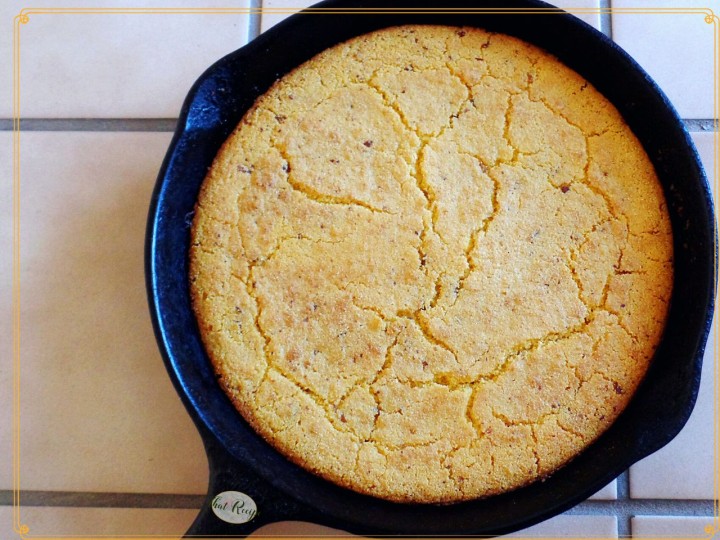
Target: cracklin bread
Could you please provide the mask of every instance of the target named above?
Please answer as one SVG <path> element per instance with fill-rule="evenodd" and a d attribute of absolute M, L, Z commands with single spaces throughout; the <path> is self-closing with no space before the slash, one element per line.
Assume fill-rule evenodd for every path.
<path fill-rule="evenodd" d="M 585 80 L 549 54 L 517 39 L 472 28 L 406 25 L 371 33 L 328 49 L 283 78 L 254 104 L 219 152 L 201 188 L 192 230 L 190 277 L 193 304 L 204 343 L 220 383 L 245 419 L 284 456 L 322 477 L 353 490 L 394 501 L 446 503 L 493 495 L 545 477 L 577 455 L 617 419 L 644 375 L 663 331 L 672 288 L 672 235 L 663 192 L 648 157 L 615 108 Z"/>

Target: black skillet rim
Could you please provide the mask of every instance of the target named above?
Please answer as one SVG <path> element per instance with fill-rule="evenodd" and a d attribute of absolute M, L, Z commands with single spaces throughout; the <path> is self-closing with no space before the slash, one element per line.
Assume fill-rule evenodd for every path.
<path fill-rule="evenodd" d="M 173 383 L 194 420 L 210 432 L 241 465 L 257 473 L 278 492 L 317 510 L 316 520 L 362 534 L 500 534 L 525 527 L 572 507 L 615 478 L 631 464 L 668 443 L 687 421 L 698 392 L 701 362 L 714 306 L 716 244 L 712 200 L 697 152 L 672 105 L 645 72 L 612 41 L 578 19 L 562 14 L 540 15 L 434 14 L 293 16 L 210 67 L 194 85 L 187 98 L 152 197 L 146 241 L 146 279 L 152 320 L 160 348 Z M 353 493 L 323 480 L 286 461 L 249 428 L 217 385 L 204 352 L 190 308 L 186 276 L 189 220 L 200 180 L 219 147 L 253 101 L 286 71 L 331 45 L 376 28 L 408 23 L 477 26 L 511 34 L 547 49 L 594 84 L 616 105 L 647 149 L 664 186 L 675 233 L 676 280 L 667 330 L 648 375 L 625 412 L 602 437 L 572 462 L 546 480 L 504 495 L 445 506 L 397 504 Z M 387 8 L 381 0 L 327 0 L 316 7 Z M 483 0 L 470 3 L 457 0 L 442 8 L 497 8 L 495 1 Z M 535 0 L 511 0 L 503 8 L 546 8 L 551 6 Z M 433 8 L 432 1 L 395 1 L 393 6 L 403 8 Z"/>

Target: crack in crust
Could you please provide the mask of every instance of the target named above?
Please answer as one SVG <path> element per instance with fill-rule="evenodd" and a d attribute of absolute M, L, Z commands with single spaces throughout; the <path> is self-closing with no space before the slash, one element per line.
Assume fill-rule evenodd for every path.
<path fill-rule="evenodd" d="M 603 155 L 614 136 L 631 145 L 632 135 L 611 110 L 595 123 L 581 121 L 546 88 L 558 65 L 538 50 L 506 36 L 476 30 L 409 27 L 398 32 L 436 60 L 394 61 L 394 51 L 368 58 L 361 38 L 340 46 L 347 69 L 338 69 L 328 51 L 276 84 L 248 113 L 215 162 L 201 194 L 193 224 L 191 255 L 192 301 L 222 385 L 250 423 L 292 459 L 327 478 L 360 491 L 399 501 L 448 502 L 498 493 L 551 473 L 597 437 L 625 405 L 655 348 L 669 299 L 667 272 L 672 260 L 665 202 L 624 188 L 622 173 Z M 482 284 L 501 246 L 509 259 L 520 249 L 559 269 L 539 281 L 555 295 L 543 296 L 551 322 L 539 333 L 520 332 L 488 352 L 470 338 L 490 325 L 512 326 L 528 300 L 519 295 L 506 298 Z M 543 403 L 531 419 L 502 402 L 484 403 L 488 392 L 511 392 L 520 383 Z M 246 345 L 246 362 L 259 358 L 244 379 L 224 373 L 222 339 Z M 446 330 L 469 312 L 478 298 L 512 317 L 502 321 L 475 321 L 461 333 Z M 567 237 L 541 225 L 524 240 L 522 212 L 543 211 L 540 200 L 562 201 L 545 222 L 568 230 Z M 432 170 L 454 157 L 465 160 L 462 171 L 477 170 L 476 176 L 454 193 L 453 175 Z M 436 84 L 444 90 L 435 103 L 419 107 L 407 96 Z M 542 387 L 552 384 L 554 369 L 570 380 L 564 394 L 548 397 Z M 235 316 L 241 338 L 226 336 L 214 317 Z M 658 214 L 656 222 L 638 227 L 635 206 L 645 204 Z M 528 110 L 552 120 L 537 133 L 526 132 Z M 404 462 L 420 468 L 436 484 L 404 477 Z M 595 90 L 567 75 L 578 101 Z M 518 284 L 530 283 L 546 268 L 528 266 Z M 346 183 L 323 184 L 335 171 L 348 176 Z M 306 154 L 313 135 L 321 142 L 312 161 Z M 630 166 L 643 159 L 642 150 L 630 150 Z M 632 365 L 613 372 L 622 356 L 631 357 Z M 549 255 L 548 239 L 556 238 L 558 256 Z M 586 413 L 598 398 L 612 404 Z M 651 298 L 658 313 L 642 318 Z M 565 209 L 578 223 L 562 226 Z M 222 303 L 236 294 L 233 311 Z M 653 248 L 643 254 L 636 246 L 647 244 Z M 649 182 L 653 172 L 640 171 Z M 315 262 L 308 253 L 323 254 Z"/>

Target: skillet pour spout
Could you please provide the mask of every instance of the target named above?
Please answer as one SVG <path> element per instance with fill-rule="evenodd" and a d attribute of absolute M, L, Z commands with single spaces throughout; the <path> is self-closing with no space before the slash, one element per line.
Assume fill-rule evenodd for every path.
<path fill-rule="evenodd" d="M 395 1 L 391 10 L 383 0 L 329 0 L 313 6 L 331 10 L 323 14 L 297 13 L 210 67 L 192 87 L 181 112 L 177 128 L 159 174 L 149 212 L 146 245 L 146 282 L 154 329 L 170 378 L 204 440 L 210 466 L 209 494 L 187 536 L 248 535 L 262 525 L 285 520 L 309 521 L 363 535 L 499 535 L 525 528 L 567 510 L 596 492 L 633 464 L 668 443 L 686 423 L 697 397 L 703 353 L 713 313 L 716 279 L 716 229 L 710 191 L 696 151 L 678 115 L 654 82 L 627 54 L 604 35 L 574 17 L 537 0 L 510 0 L 498 10 L 496 0 L 453 1 L 438 8 L 428 0 Z M 257 98 L 280 77 L 327 48 L 351 38 L 386 27 L 410 24 L 473 26 L 518 37 L 550 52 L 596 87 L 613 103 L 641 142 L 656 169 L 666 197 L 673 229 L 675 284 L 666 329 L 648 373 L 626 410 L 595 443 L 545 480 L 497 496 L 449 505 L 398 504 L 359 494 L 330 483 L 287 461 L 248 426 L 218 384 L 204 349 L 190 303 L 188 265 L 191 219 L 200 186 L 219 148 Z M 244 509 L 239 517 L 227 517 L 226 509 Z M 351 14 L 341 10 L 370 10 L 373 14 Z"/>

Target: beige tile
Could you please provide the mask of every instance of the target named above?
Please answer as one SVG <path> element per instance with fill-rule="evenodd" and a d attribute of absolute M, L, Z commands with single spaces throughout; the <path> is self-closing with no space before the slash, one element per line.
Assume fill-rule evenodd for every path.
<path fill-rule="evenodd" d="M 631 14 L 614 12 L 612 16 L 612 31 L 614 40 L 640 63 L 666 93 L 683 118 L 712 118 L 714 114 L 713 105 L 713 34 L 718 26 L 704 22 L 705 14 Z M 698 2 L 694 0 L 657 0 L 650 3 L 645 0 L 613 0 L 612 8 L 662 8 L 713 7 L 717 13 L 720 5 L 717 0 Z"/>
<path fill-rule="evenodd" d="M 710 132 L 699 132 L 690 134 L 700 156 L 712 192 L 717 196 L 718 192 L 717 188 L 720 178 L 716 178 L 714 154 L 716 137 L 714 133 Z"/>
<path fill-rule="evenodd" d="M 12 354 L 13 348 L 12 325 L 12 255 L 13 251 L 12 234 L 12 213 L 13 195 L 12 172 L 12 134 L 8 132 L 0 132 L 0 325 L 0 418 L 0 457 L 0 489 L 12 486 L 12 423 L 13 369 Z"/>
<path fill-rule="evenodd" d="M 669 517 L 647 516 L 636 516 L 631 519 L 631 529 L 633 537 L 640 538 L 670 538 L 687 539 L 695 537 L 702 538 L 706 538 L 710 536 L 704 529 L 708 526 L 712 526 L 713 521 L 713 517 Z"/>
<path fill-rule="evenodd" d="M 23 116 L 32 118 L 121 117 L 176 117 L 185 96 L 193 83 L 211 63 L 247 43 L 249 16 L 243 14 L 31 14 L 27 23 L 20 26 L 20 73 L 21 111 Z M 203 2 L 199 0 L 158 0 L 144 6 L 177 8 L 222 6 L 247 8 L 250 0 L 239 0 Z M 0 80 L 0 117 L 12 116 L 11 85 L 12 70 L 8 64 Z M 0 14 L 8 30 L 14 16 L 26 5 L 19 0 L 10 0 L 2 3 Z M 0 53 L 5 60 L 12 58 L 12 32 L 3 32 L 0 36 Z M 137 4 L 101 0 L 92 3 L 93 7 L 114 7 Z M 74 4 L 59 0 L 49 0 L 41 4 L 45 8 L 67 7 Z"/>
<path fill-rule="evenodd" d="M 587 516 L 561 515 L 529 528 L 517 532 L 506 536 L 510 537 L 531 538 L 543 537 L 578 538 L 586 537 L 605 538 L 617 538 L 617 523 L 615 517 L 605 516 Z M 253 536 L 308 536 L 312 537 L 333 536 L 353 536 L 343 531 L 309 523 L 288 521 L 268 525 L 258 529 Z"/>
<path fill-rule="evenodd" d="M 304 8 L 317 3 L 312 0 L 263 0 L 262 8 L 270 8 L 274 10 L 287 10 L 286 14 L 273 11 L 264 12 L 261 16 L 261 31 L 263 32 L 289 16 L 294 8 Z M 596 28 L 600 26 L 599 14 L 585 13 L 580 12 L 580 9 L 590 8 L 595 9 L 599 8 L 599 0 L 555 0 L 552 4 L 569 11 L 586 22 Z"/>
<path fill-rule="evenodd" d="M 708 343 L 703 366 L 700 394 L 690 419 L 679 435 L 665 447 L 630 468 L 630 494 L 632 498 L 697 499 L 712 499 L 714 491 L 713 482 L 713 387 L 712 383 L 714 338 L 712 335 Z"/>
<path fill-rule="evenodd" d="M 613 481 L 607 485 L 603 488 L 590 497 L 589 496 L 589 500 L 613 500 L 617 499 L 617 481 Z"/>
<path fill-rule="evenodd" d="M 146 217 L 152 187 L 171 134 L 133 133 L 24 132 L 22 136 L 21 201 L 21 488 L 31 490 L 180 493 L 205 493 L 207 468 L 201 441 L 172 386 L 155 343 L 145 296 L 143 254 Z"/>
<path fill-rule="evenodd" d="M 699 154 L 708 180 L 708 182 L 715 201 L 715 208 L 719 207 L 717 198 L 720 193 L 718 187 L 720 184 L 720 178 L 717 177 L 715 168 L 716 166 L 715 160 L 716 136 L 713 132 L 698 132 L 690 134 Z"/>
<path fill-rule="evenodd" d="M 560 515 L 536 525 L 508 536 L 515 537 L 571 538 L 591 537 L 596 538 L 617 538 L 617 519 L 613 516 Z"/>
<path fill-rule="evenodd" d="M 163 538 L 180 538 L 187 530 L 197 514 L 197 510 L 179 509 L 139 509 L 117 508 L 79 508 L 36 506 L 20 506 L 20 523 L 27 526 L 29 537 L 38 536 L 70 536 L 74 537 L 85 536 L 95 537 L 108 536 L 156 536 L 163 535 Z M 0 507 L 0 533 L 3 538 L 15 538 L 18 536 L 7 534 L 13 531 L 12 507 Z"/>
<path fill-rule="evenodd" d="M 713 353 L 716 331 L 714 325 L 707 345 L 703 365 L 700 392 L 694 409 L 689 421 L 677 437 L 664 448 L 630 468 L 630 493 L 632 498 L 713 499 L 713 469 L 714 465 L 713 448 L 713 370 L 715 361 Z M 710 132 L 692 135 L 707 169 L 712 186 L 712 152 L 713 136 Z"/>

